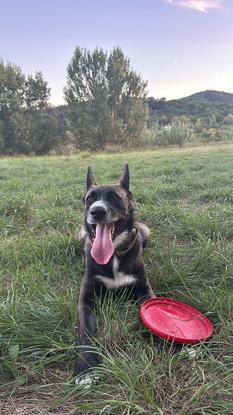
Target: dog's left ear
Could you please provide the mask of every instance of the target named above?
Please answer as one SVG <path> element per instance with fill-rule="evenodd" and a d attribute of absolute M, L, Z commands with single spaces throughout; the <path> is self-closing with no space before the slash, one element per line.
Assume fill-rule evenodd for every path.
<path fill-rule="evenodd" d="M 86 181 L 87 185 L 87 189 L 88 191 L 90 187 L 94 185 L 95 187 L 97 184 L 94 178 L 91 167 L 89 166 L 88 165 L 87 173 L 87 177 Z"/>
<path fill-rule="evenodd" d="M 124 167 L 124 169 L 119 183 L 121 187 L 122 187 L 128 192 L 129 192 L 130 184 L 130 179 L 128 163 L 126 163 Z"/>

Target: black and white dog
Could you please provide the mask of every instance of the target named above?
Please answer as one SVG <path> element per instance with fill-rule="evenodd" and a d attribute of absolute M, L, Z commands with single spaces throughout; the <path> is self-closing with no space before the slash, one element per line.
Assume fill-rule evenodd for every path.
<path fill-rule="evenodd" d="M 78 307 L 80 351 L 78 359 L 75 366 L 76 384 L 85 384 L 91 382 L 91 372 L 98 364 L 98 359 L 93 347 L 92 341 L 95 334 L 96 326 L 94 297 L 104 295 L 108 289 L 117 293 L 124 287 L 132 292 L 135 299 L 139 304 L 154 295 L 146 274 L 144 263 L 142 257 L 142 250 L 146 245 L 150 230 L 143 224 L 138 222 L 132 200 L 132 195 L 129 189 L 129 171 L 127 163 L 118 185 L 97 185 L 89 166 L 87 173 L 87 192 L 84 198 L 85 208 L 85 221 L 80 233 L 80 239 L 84 247 L 86 267 L 85 275 L 81 286 Z"/>

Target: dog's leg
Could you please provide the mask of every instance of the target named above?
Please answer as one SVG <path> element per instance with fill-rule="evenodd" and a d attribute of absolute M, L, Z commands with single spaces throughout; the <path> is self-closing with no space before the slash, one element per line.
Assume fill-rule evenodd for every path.
<path fill-rule="evenodd" d="M 79 331 L 79 341 L 80 347 L 79 356 L 77 361 L 75 365 L 74 375 L 78 375 L 76 379 L 75 383 L 81 385 L 90 384 L 92 381 L 90 374 L 93 368 L 98 367 L 98 361 L 97 354 L 93 348 L 93 339 L 96 329 L 96 320 L 94 310 L 95 306 L 94 301 L 94 291 L 92 286 L 88 287 L 87 282 L 84 280 L 80 290 L 80 293 L 78 307 Z"/>
<path fill-rule="evenodd" d="M 136 301 L 139 305 L 142 305 L 144 301 L 145 301 L 150 298 L 155 297 L 155 295 L 151 287 L 148 279 L 146 275 L 145 275 L 143 279 L 139 279 L 136 283 L 134 287 L 134 297 Z"/>

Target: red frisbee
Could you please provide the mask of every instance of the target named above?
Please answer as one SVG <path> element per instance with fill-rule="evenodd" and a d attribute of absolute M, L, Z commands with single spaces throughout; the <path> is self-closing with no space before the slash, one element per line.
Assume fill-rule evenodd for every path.
<path fill-rule="evenodd" d="M 189 305 L 177 300 L 166 298 L 156 297 L 158 298 L 151 298 L 143 303 L 140 309 L 140 316 L 145 326 L 158 336 L 177 343 L 195 344 L 208 339 L 213 334 L 213 327 L 209 319 L 202 314 L 200 312 Z"/>

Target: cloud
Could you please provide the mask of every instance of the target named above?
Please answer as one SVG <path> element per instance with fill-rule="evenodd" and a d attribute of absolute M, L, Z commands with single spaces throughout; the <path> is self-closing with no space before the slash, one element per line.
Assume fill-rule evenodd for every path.
<path fill-rule="evenodd" d="M 203 12 L 207 12 L 210 10 L 221 8 L 222 0 L 165 0 L 170 4 L 175 6 L 179 6 L 192 9 L 198 11 Z"/>

